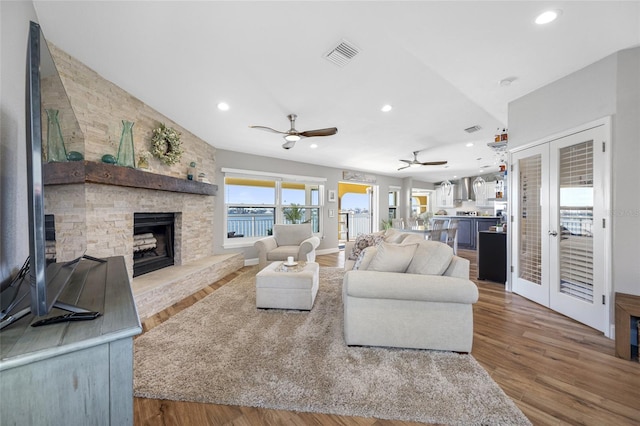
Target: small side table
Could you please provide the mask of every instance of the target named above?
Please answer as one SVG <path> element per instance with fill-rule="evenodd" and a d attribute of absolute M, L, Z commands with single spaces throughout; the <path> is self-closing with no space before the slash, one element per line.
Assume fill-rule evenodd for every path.
<path fill-rule="evenodd" d="M 256 307 L 261 308 L 307 310 L 312 309 L 319 286 L 319 264 L 314 262 L 299 262 L 295 267 L 285 267 L 282 262 L 273 262 L 256 275 Z"/>

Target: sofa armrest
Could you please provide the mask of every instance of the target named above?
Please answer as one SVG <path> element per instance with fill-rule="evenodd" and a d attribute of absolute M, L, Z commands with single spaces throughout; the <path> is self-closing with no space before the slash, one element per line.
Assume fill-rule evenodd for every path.
<path fill-rule="evenodd" d="M 347 259 L 352 251 L 355 245 L 355 241 L 348 241 L 346 242 L 345 243 L 344 251 L 345 253 L 345 259 Z"/>
<path fill-rule="evenodd" d="M 267 253 L 273 249 L 277 248 L 277 243 L 275 237 L 269 236 L 259 240 L 254 243 L 254 246 L 257 250 L 258 254 L 259 265 L 262 270 L 267 264 Z"/>
<path fill-rule="evenodd" d="M 471 304 L 477 302 L 479 295 L 477 287 L 473 282 L 467 279 L 447 276 L 411 274 L 360 270 L 346 272 L 343 282 L 343 295 L 360 298 L 381 299 L 414 300 L 433 302 Z"/>
<path fill-rule="evenodd" d="M 453 257 L 449 265 L 445 271 L 442 275 L 445 276 L 461 278 L 465 279 L 469 279 L 469 272 L 470 264 L 469 260 L 463 258 L 458 256 L 453 256 Z"/>
<path fill-rule="evenodd" d="M 259 240 L 254 243 L 254 247 L 259 251 L 262 251 L 267 252 L 277 248 L 277 243 L 275 237 L 271 236 L 269 236 Z"/>
<path fill-rule="evenodd" d="M 302 260 L 306 258 L 308 254 L 314 251 L 318 247 L 320 243 L 320 239 L 315 236 L 305 239 L 300 245 L 298 255 L 298 259 Z"/>

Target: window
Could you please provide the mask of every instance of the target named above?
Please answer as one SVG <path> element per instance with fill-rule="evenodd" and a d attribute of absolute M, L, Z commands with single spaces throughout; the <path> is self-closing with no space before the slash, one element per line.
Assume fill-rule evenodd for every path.
<path fill-rule="evenodd" d="M 389 200 L 389 207 L 388 220 L 397 219 L 397 209 L 399 205 L 399 196 L 400 188 L 390 187 L 388 192 Z"/>
<path fill-rule="evenodd" d="M 223 171 L 225 175 L 224 185 L 226 222 L 227 231 L 226 242 L 232 242 L 253 241 L 272 234 L 274 224 L 279 223 L 285 224 L 310 222 L 314 233 L 320 233 L 323 202 L 321 195 L 324 190 L 324 185 L 313 181 L 318 178 L 308 178 L 306 182 L 303 177 L 283 178 L 268 174 L 260 175 L 250 175 L 231 173 Z"/>
<path fill-rule="evenodd" d="M 312 222 L 313 233 L 318 233 L 320 229 L 319 219 L 320 215 L 320 202 L 319 191 L 320 185 L 294 182 L 281 182 L 282 203 L 281 201 L 282 211 L 283 223 L 291 224 L 292 223 L 301 223 Z"/>

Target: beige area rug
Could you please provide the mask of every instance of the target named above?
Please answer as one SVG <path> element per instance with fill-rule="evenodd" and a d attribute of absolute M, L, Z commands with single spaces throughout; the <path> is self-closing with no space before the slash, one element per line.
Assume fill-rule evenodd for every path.
<path fill-rule="evenodd" d="M 205 298 L 134 340 L 134 393 L 138 397 L 199 402 L 404 420 L 453 425 L 529 425 L 529 421 L 471 355 L 433 351 L 345 346 L 343 335 L 341 291 L 343 269 L 321 267 L 320 272 L 320 289 L 313 308 L 310 312 L 274 310 L 260 310 L 255 307 L 255 271 L 242 275 Z"/>

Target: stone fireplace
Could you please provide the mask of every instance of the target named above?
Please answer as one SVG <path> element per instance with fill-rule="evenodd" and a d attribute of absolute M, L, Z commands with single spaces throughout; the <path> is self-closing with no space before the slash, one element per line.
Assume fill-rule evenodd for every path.
<path fill-rule="evenodd" d="M 170 266 L 174 265 L 174 227 L 175 213 L 134 213 L 133 238 L 133 278 L 141 275 Z"/>
<path fill-rule="evenodd" d="M 241 254 L 213 255 L 213 220 L 216 186 L 112 165 L 84 161 L 64 163 L 49 163 L 44 165 L 45 189 L 45 210 L 55 218 L 55 255 L 58 262 L 71 260 L 83 254 L 99 257 L 124 256 L 125 261 L 141 318 L 146 318 L 220 278 L 242 267 L 245 262 Z M 139 275 L 135 273 L 134 247 L 136 234 L 153 233 L 154 226 L 163 227 L 169 226 L 172 240 L 162 242 L 163 246 L 171 245 L 173 253 L 172 265 L 163 265 L 163 269 Z M 136 217 L 143 219 L 141 225 L 136 229 Z M 166 223 L 171 216 L 171 226 Z"/>
<path fill-rule="evenodd" d="M 117 166 L 86 162 L 52 163 L 45 164 L 45 207 L 47 213 L 55 216 L 56 254 L 57 262 L 71 260 L 81 255 L 86 249 L 86 254 L 97 257 L 124 256 L 130 278 L 134 276 L 134 215 L 180 212 L 173 217 L 173 265 L 182 265 L 213 254 L 213 215 L 216 186 L 192 181 L 188 181 Z M 158 182 L 173 182 L 177 185 L 171 188 Z M 126 178 L 119 178 L 115 174 L 125 174 Z M 188 245 L 182 244 L 185 240 L 189 241 Z"/>

